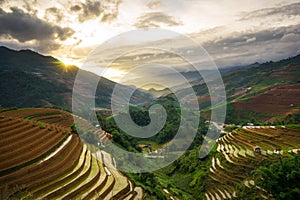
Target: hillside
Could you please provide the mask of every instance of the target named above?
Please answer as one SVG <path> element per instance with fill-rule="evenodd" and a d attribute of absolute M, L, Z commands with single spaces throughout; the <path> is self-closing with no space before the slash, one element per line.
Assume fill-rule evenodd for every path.
<path fill-rule="evenodd" d="M 79 137 L 68 128 L 68 124 L 70 124 L 70 117 L 63 111 L 52 109 L 23 109 L 17 110 L 1 109 L 0 124 L 0 133 L 1 143 L 0 150 L 1 154 L 0 171 L 0 199 L 18 199 L 27 197 L 35 199 L 39 198 L 48 199 L 112 199 L 135 199 L 142 198 L 143 194 L 140 188 L 135 188 L 132 183 L 115 168 L 110 155 L 91 146 L 82 143 Z M 47 124 L 45 121 L 52 122 Z"/>
<path fill-rule="evenodd" d="M 206 158 L 200 160 L 198 154 L 208 125 L 203 118 L 199 125 L 198 133 L 194 142 L 186 153 L 172 164 L 162 169 L 152 173 L 140 174 L 127 174 L 137 185 L 142 186 L 153 199 L 236 199 L 250 199 L 240 196 L 239 187 L 245 187 L 262 199 L 271 197 L 270 193 L 258 188 L 252 175 L 253 171 L 268 164 L 280 162 L 280 158 L 287 159 L 298 153 L 299 145 L 299 131 L 289 127 L 299 127 L 295 125 L 280 126 L 278 122 L 270 119 L 284 119 L 282 124 L 299 123 L 299 104 L 300 88 L 298 71 L 300 66 L 299 61 L 300 56 L 286 60 L 255 65 L 221 72 L 225 83 L 228 100 L 227 122 L 244 124 L 248 122 L 258 123 L 271 122 L 279 126 L 253 126 L 233 130 L 229 129 L 229 133 L 217 140 L 217 145 Z M 142 153 L 154 152 L 164 146 L 169 140 L 173 139 L 173 135 L 176 131 L 176 111 L 179 110 L 176 98 L 172 98 L 173 95 L 163 96 L 152 102 L 162 104 L 167 110 L 171 121 L 167 121 L 166 126 L 154 137 L 141 140 L 134 138 L 126 138 L 122 132 L 115 127 L 112 120 L 114 116 L 103 115 L 101 119 L 107 120 L 103 127 L 118 137 L 117 143 L 128 150 L 136 146 L 141 147 Z M 193 86 L 198 95 L 198 102 L 204 111 L 202 116 L 209 116 L 207 108 L 210 100 L 207 89 L 204 85 Z M 147 118 L 148 105 L 140 110 L 136 109 L 131 112 L 131 116 L 136 123 L 141 124 L 148 123 Z M 259 146 L 261 153 L 255 153 L 253 147 Z M 289 114 L 296 114 L 292 116 L 285 116 Z M 158 91 L 149 90 L 154 93 Z"/>
<path fill-rule="evenodd" d="M 168 119 L 165 127 L 156 135 L 151 138 L 140 140 L 126 135 L 115 125 L 108 109 L 99 109 L 98 115 L 103 131 L 83 119 L 63 110 L 51 108 L 4 108 L 0 106 L 0 160 L 0 185 L 1 199 L 27 197 L 32 198 L 68 199 L 72 198 L 93 199 L 138 199 L 144 196 L 143 188 L 148 199 L 218 199 L 239 198 L 239 187 L 245 187 L 261 198 L 267 198 L 272 195 L 259 187 L 252 175 L 253 171 L 266 164 L 280 161 L 278 155 L 285 159 L 299 152 L 299 130 L 294 129 L 298 125 L 276 126 L 252 126 L 234 129 L 229 133 L 217 140 L 217 145 L 205 159 L 199 159 L 198 155 L 208 124 L 201 118 L 195 140 L 184 155 L 168 166 L 152 173 L 122 175 L 116 168 L 116 162 L 111 155 L 95 147 L 110 140 L 127 150 L 135 152 L 152 153 L 168 143 L 177 131 L 180 119 L 180 110 L 175 98 L 171 95 L 161 97 L 143 107 L 131 106 L 131 115 L 134 121 L 140 125 L 149 124 L 148 108 L 155 103 L 160 103 L 167 109 Z M 226 89 L 228 101 L 226 123 L 266 122 L 277 123 L 278 118 L 290 123 L 299 123 L 300 89 L 300 56 L 289 59 L 222 71 L 222 75 Z M 0 105 L 14 107 L 55 107 L 70 109 L 73 84 L 78 68 L 74 66 L 66 66 L 54 58 L 38 54 L 29 50 L 16 51 L 0 47 L 0 66 L 1 90 Z M 98 86 L 96 101 L 98 107 L 108 107 L 111 93 L 116 83 L 103 78 Z M 198 102 L 203 110 L 201 117 L 209 117 L 210 98 L 205 84 L 194 84 L 194 89 L 198 96 Z M 132 99 L 134 104 L 147 102 L 153 97 L 145 91 L 137 91 Z M 80 120 L 77 127 L 87 131 L 79 136 L 75 133 L 73 116 Z M 98 78 L 95 74 L 84 71 L 87 81 Z M 149 89 L 153 96 L 164 94 L 168 89 L 160 91 Z M 253 152 L 256 146 L 260 148 L 260 153 Z M 81 137 L 87 144 L 81 143 Z M 129 88 L 124 85 L 124 91 Z"/>
<path fill-rule="evenodd" d="M 256 181 L 253 176 L 253 171 L 268 164 L 295 157 L 299 154 L 300 142 L 299 130 L 292 129 L 287 126 L 250 126 L 237 129 L 219 138 L 216 146 L 205 159 L 198 158 L 199 150 L 197 147 L 188 151 L 177 160 L 168 166 L 152 173 L 142 174 L 128 174 L 138 184 L 143 186 L 147 192 L 154 193 L 157 199 L 203 199 L 212 200 L 235 199 L 273 199 L 271 193 L 256 185 Z M 282 187 L 300 188 L 299 181 L 292 185 L 288 182 L 283 182 Z M 291 168 L 295 171 L 293 177 L 285 177 L 286 179 L 293 178 L 298 180 L 299 174 L 299 168 Z M 250 191 L 246 197 L 240 195 L 246 195 L 238 188 L 245 188 Z M 260 151 L 257 154 L 254 149 L 257 145 Z M 276 189 L 280 191 L 280 187 Z M 255 196 L 257 198 L 250 198 Z"/>
<path fill-rule="evenodd" d="M 295 98 L 300 95 L 300 86 L 299 82 L 300 78 L 300 55 L 276 62 L 269 62 L 248 67 L 226 71 L 221 73 L 225 87 L 228 105 L 227 120 L 228 123 L 236 123 L 243 121 L 255 119 L 258 121 L 274 120 L 278 116 L 285 116 L 294 113 L 299 112 L 299 98 Z M 198 84 L 193 87 L 199 97 L 198 100 L 201 108 L 205 110 L 210 107 L 210 97 L 207 88 L 205 84 Z"/>
<path fill-rule="evenodd" d="M 252 175 L 251 172 L 264 164 L 277 161 L 281 158 L 287 158 L 296 153 L 300 147 L 300 142 L 299 131 L 282 126 L 275 127 L 271 126 L 249 126 L 242 129 L 237 129 L 232 132 L 225 135 L 217 140 L 217 153 L 213 156 L 210 169 L 209 175 L 207 180 L 206 191 L 205 195 L 207 199 L 224 199 L 236 197 L 238 196 L 237 191 L 238 186 L 243 185 L 254 190 L 258 195 L 260 199 L 267 199 L 271 198 L 270 194 L 264 190 L 258 187 L 255 187 L 255 183 L 253 179 L 251 179 Z M 260 149 L 256 152 L 255 148 Z"/>
<path fill-rule="evenodd" d="M 1 82 L 0 89 L 1 93 L 0 100 L 0 105 L 4 107 L 57 107 L 70 110 L 72 99 L 72 93 L 74 81 L 79 68 L 75 66 L 67 66 L 58 60 L 50 56 L 44 56 L 30 50 L 23 50 L 17 51 L 9 49 L 5 47 L 0 47 L 0 76 Z M 96 93 L 96 104 L 100 107 L 108 107 L 113 89 L 116 83 L 102 77 L 101 76 Z M 138 90 L 134 94 L 132 103 L 138 103 L 147 101 L 151 96 Z M 86 78 L 86 86 L 91 81 L 99 77 L 91 72 L 83 71 L 84 75 Z M 123 89 L 127 89 L 125 85 Z"/>
<path fill-rule="evenodd" d="M 300 98 L 296 98 L 300 96 L 300 84 L 290 84 L 286 85 L 280 85 L 272 87 L 260 94 L 250 98 L 241 100 L 234 102 L 235 108 L 239 110 L 252 110 L 256 112 L 270 113 L 271 114 L 284 116 L 288 114 L 292 114 L 298 112 L 299 112 Z"/>
<path fill-rule="evenodd" d="M 96 145 L 100 141 L 104 143 L 108 140 L 112 138 L 111 134 L 110 134 L 95 127 L 89 122 L 84 119 L 72 114 L 72 113 L 63 110 L 50 108 L 3 108 L 0 112 L 0 116 L 4 116 L 22 118 L 29 120 L 34 120 L 40 123 L 45 123 L 53 125 L 60 127 L 70 132 L 81 128 L 83 133 L 78 135 L 88 143 Z M 74 126 L 75 120 L 76 117 L 76 126 Z"/>
<path fill-rule="evenodd" d="M 256 63 L 250 66 L 239 67 L 228 70 L 221 70 L 222 77 L 225 85 L 228 99 L 228 104 L 227 123 L 237 123 L 241 121 L 256 119 L 258 121 L 268 121 L 272 122 L 279 116 L 284 116 L 299 112 L 299 103 L 296 97 L 300 95 L 300 84 L 298 83 L 300 79 L 300 55 L 295 57 L 275 62 L 269 62 L 261 64 Z M 4 107 L 57 107 L 70 110 L 71 106 L 73 85 L 78 68 L 75 66 L 66 66 L 58 60 L 50 56 L 44 56 L 30 50 L 23 50 L 17 51 L 9 49 L 5 47 L 0 47 L 0 78 L 2 82 L 0 86 L 1 95 L 0 100 L 0 105 Z M 110 102 L 111 94 L 116 83 L 102 77 L 100 80 L 96 93 L 96 106 L 109 108 Z M 147 91 L 136 90 L 132 98 L 132 104 L 147 103 L 155 96 L 159 96 L 168 92 L 166 89 L 162 91 L 151 90 Z M 193 87 L 196 92 L 201 109 L 207 109 L 210 105 L 210 97 L 205 84 L 195 84 L 198 82 L 193 80 Z M 88 81 L 96 80 L 97 76 L 91 72 L 84 71 L 88 86 Z M 193 77 L 193 73 L 189 72 L 187 77 Z M 124 86 L 124 92 L 129 87 Z M 251 112 L 250 119 L 247 115 Z M 206 117 L 209 113 L 204 114 Z M 84 101 L 80 103 L 84 105 Z"/>

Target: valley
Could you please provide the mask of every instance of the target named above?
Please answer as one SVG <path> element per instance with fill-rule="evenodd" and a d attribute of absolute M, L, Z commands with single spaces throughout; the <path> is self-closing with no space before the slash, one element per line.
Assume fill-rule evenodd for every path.
<path fill-rule="evenodd" d="M 171 0 L 0 0 L 0 200 L 300 200 L 300 0 L 229 0 L 223 1 Z"/>
<path fill-rule="evenodd" d="M 1 89 L 0 130 L 1 143 L 0 184 L 1 199 L 21 198 L 62 199 L 202 199 L 212 200 L 229 199 L 250 199 L 249 193 L 258 199 L 272 199 L 275 194 L 264 189 L 258 176 L 253 176 L 259 168 L 298 157 L 300 140 L 299 96 L 300 92 L 299 77 L 299 56 L 275 62 L 271 62 L 221 71 L 227 95 L 227 112 L 225 124 L 210 123 L 210 96 L 206 86 L 201 80 L 193 80 L 193 88 L 199 101 L 191 102 L 200 106 L 200 122 L 194 140 L 183 155 L 168 166 L 151 173 L 121 173 L 116 167 L 123 163 L 106 151 L 106 144 L 110 142 L 129 152 L 141 153 L 148 158 L 165 159 L 163 149 L 169 145 L 171 150 L 176 150 L 176 145 L 170 144 L 180 126 L 181 114 L 179 102 L 169 89 L 159 90 L 139 90 L 133 94 L 129 108 L 130 115 L 136 124 L 143 127 L 151 122 L 148 110 L 152 105 L 159 104 L 166 109 L 168 117 L 163 129 L 157 134 L 149 138 L 136 138 L 128 135 L 117 126 L 109 106 L 112 91 L 116 83 L 102 78 L 96 93 L 95 110 L 99 123 L 91 123 L 87 120 L 70 112 L 72 87 L 77 69 L 74 65 L 65 69 L 55 58 L 42 56 L 31 51 L 14 51 L 2 47 L 1 50 L 6 59 L 0 62 Z M 207 139 L 217 143 L 205 158 L 200 159 L 199 154 L 202 142 Z M 204 135 L 210 128 L 217 135 L 222 134 L 221 138 L 208 138 Z M 14 56 L 27 63 L 25 71 L 13 58 Z M 99 77 L 89 72 L 85 72 L 87 77 L 92 80 Z M 130 86 L 122 86 L 125 92 Z M 186 74 L 192 77 L 193 71 Z"/>

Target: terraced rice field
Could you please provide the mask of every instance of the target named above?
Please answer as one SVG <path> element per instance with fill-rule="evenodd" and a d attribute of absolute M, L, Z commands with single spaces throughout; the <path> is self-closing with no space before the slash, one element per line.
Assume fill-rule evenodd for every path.
<path fill-rule="evenodd" d="M 27 120 L 33 120 L 41 122 L 56 125 L 54 126 L 59 127 L 62 129 L 66 129 L 66 131 L 71 131 L 71 127 L 74 123 L 74 117 L 75 117 L 77 122 L 79 122 L 79 126 L 86 132 L 90 131 L 93 132 L 98 135 L 100 141 L 104 143 L 111 139 L 112 138 L 111 134 L 94 127 L 93 125 L 84 119 L 80 118 L 80 117 L 74 116 L 70 113 L 62 110 L 50 108 L 29 108 L 13 109 L 9 109 L 1 108 L 0 112 L 0 116 L 8 116 L 12 117 L 23 118 Z"/>
<path fill-rule="evenodd" d="M 253 180 L 249 180 L 250 174 L 251 171 L 257 168 L 266 160 L 278 160 L 278 153 L 285 157 L 290 153 L 300 153 L 298 150 L 300 147 L 300 131 L 290 129 L 282 127 L 281 128 L 269 127 L 245 127 L 242 129 L 238 129 L 218 139 L 217 142 L 218 146 L 216 155 L 212 158 L 212 162 L 210 170 L 208 183 L 206 189 L 206 199 L 211 200 L 229 199 L 236 196 L 235 187 L 240 184 L 244 184 L 248 187 L 255 184 Z M 253 149 L 254 146 L 259 146 L 261 150 L 261 153 L 255 153 Z M 263 190 L 257 190 L 263 199 L 266 196 Z"/>
<path fill-rule="evenodd" d="M 17 117 L 22 118 L 29 120 L 34 120 L 57 125 L 68 128 L 70 128 L 74 122 L 73 117 L 70 113 L 62 110 L 50 108 L 24 108 L 20 109 L 4 110 L 2 112 L 0 109 L 0 115 L 5 116 Z"/>
<path fill-rule="evenodd" d="M 78 136 L 67 129 L 61 127 L 54 124 L 44 123 L 34 120 L 26 120 L 27 114 L 10 111 L 12 116 L 3 113 L 0 117 L 0 199 L 18 199 L 28 197 L 35 199 L 41 198 L 52 199 L 136 199 L 140 196 L 138 191 L 127 178 L 120 173 L 117 169 L 106 166 L 101 162 L 103 158 L 102 151 L 98 150 L 93 153 L 83 144 Z M 107 175 L 106 168 L 112 172 Z"/>
<path fill-rule="evenodd" d="M 112 139 L 112 135 L 111 134 L 104 131 L 100 129 L 95 127 L 90 123 L 84 119 L 80 117 L 75 116 L 76 120 L 76 123 L 78 123 L 79 129 L 83 130 L 85 132 L 92 132 L 98 135 L 99 140 L 105 144 L 107 142 Z"/>

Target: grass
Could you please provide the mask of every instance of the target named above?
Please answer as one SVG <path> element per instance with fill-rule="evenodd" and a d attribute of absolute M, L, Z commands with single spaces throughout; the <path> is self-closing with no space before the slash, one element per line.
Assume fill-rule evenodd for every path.
<path fill-rule="evenodd" d="M 54 112 L 52 113 L 38 114 L 28 116 L 23 119 L 30 120 L 41 117 L 50 116 L 59 115 L 63 113 L 58 112 Z"/>
<path fill-rule="evenodd" d="M 292 74 L 300 74 L 300 70 L 293 70 L 289 72 Z"/>
<path fill-rule="evenodd" d="M 265 78 L 267 79 L 262 79 L 264 80 L 260 82 L 256 85 L 255 86 L 253 89 L 254 91 L 258 91 L 266 89 L 271 86 L 277 83 L 282 83 L 280 82 L 286 79 L 274 78 Z"/>
<path fill-rule="evenodd" d="M 295 130 L 299 130 L 300 132 L 300 124 L 290 124 L 285 126 L 288 128 L 290 128 Z"/>
<path fill-rule="evenodd" d="M 43 128 L 47 125 L 43 122 L 38 122 L 38 125 Z"/>

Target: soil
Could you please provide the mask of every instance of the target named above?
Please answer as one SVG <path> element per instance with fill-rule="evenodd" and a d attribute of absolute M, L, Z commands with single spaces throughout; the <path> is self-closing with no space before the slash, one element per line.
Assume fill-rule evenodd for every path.
<path fill-rule="evenodd" d="M 284 116 L 285 115 L 297 112 L 299 112 L 300 100 L 300 84 L 294 84 L 292 85 L 286 85 L 282 86 L 282 85 L 278 86 L 267 91 L 246 101 L 239 101 L 234 103 L 236 109 L 241 110 L 251 110 L 257 112 L 273 114 L 280 115 Z"/>

